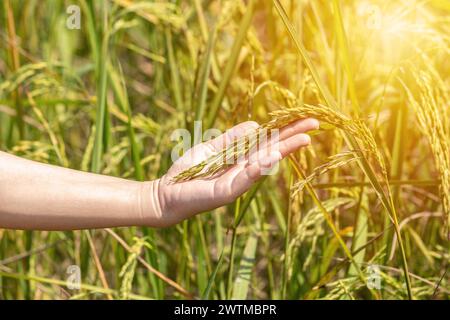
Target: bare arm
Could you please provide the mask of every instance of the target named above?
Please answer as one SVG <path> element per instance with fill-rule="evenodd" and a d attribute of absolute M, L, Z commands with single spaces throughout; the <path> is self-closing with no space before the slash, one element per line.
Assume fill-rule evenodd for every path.
<path fill-rule="evenodd" d="M 96 228 L 137 225 L 153 225 L 157 226 L 160 213 L 155 193 L 155 182 L 149 182 L 143 183 L 106 176 L 77 171 L 39 163 L 0 152 L 0 228 L 19 229 L 66 230 L 73 229 Z"/>
<path fill-rule="evenodd" d="M 235 139 L 246 134 L 249 129 L 255 129 L 258 125 L 252 121 L 239 124 L 213 140 L 197 145 L 188 151 L 182 158 L 178 159 L 164 176 L 157 180 L 146 182 L 139 182 L 78 171 L 35 162 L 0 152 L 0 228 L 46 230 L 63 230 L 131 226 L 140 226 L 163 227 L 170 226 L 201 212 L 213 209 L 231 202 L 250 188 L 253 183 L 260 178 L 264 168 L 270 167 L 292 152 L 310 143 L 310 137 L 302 133 L 318 127 L 318 122 L 312 118 L 291 123 L 280 131 L 280 138 L 275 145 L 267 145 L 265 150 L 257 151 L 256 161 L 236 164 L 221 175 L 212 178 L 173 183 L 173 178 L 182 171 L 207 158 Z"/>

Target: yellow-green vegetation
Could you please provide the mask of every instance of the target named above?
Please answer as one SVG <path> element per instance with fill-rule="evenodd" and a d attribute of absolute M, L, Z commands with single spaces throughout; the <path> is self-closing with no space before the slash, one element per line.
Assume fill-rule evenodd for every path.
<path fill-rule="evenodd" d="M 321 129 L 311 133 L 313 145 L 283 160 L 278 174 L 264 178 L 233 203 L 167 229 L 131 228 L 65 232 L 49 232 L 0 230 L 0 298 L 48 299 L 52 298 L 95 299 L 233 298 L 279 299 L 449 299 L 449 292 L 450 142 L 450 6 L 447 0 L 410 1 L 354 0 L 195 0 L 185 1 L 79 0 L 73 1 L 2 0 L 0 11 L 0 149 L 41 162 L 143 181 L 161 176 L 171 165 L 171 149 L 178 143 L 169 139 L 175 129 L 184 128 L 194 133 L 194 121 L 201 121 L 203 129 L 216 128 L 223 130 L 248 119 L 260 122 L 267 129 L 279 128 L 299 118 L 314 117 L 321 121 Z M 179 180 L 199 178 L 222 170 L 226 151 L 180 175 Z M 81 285 L 78 291 L 66 288 L 67 268 L 73 264 L 81 268 Z M 80 9 L 80 28 L 69 28 L 76 12 L 67 8 L 72 5 Z"/>

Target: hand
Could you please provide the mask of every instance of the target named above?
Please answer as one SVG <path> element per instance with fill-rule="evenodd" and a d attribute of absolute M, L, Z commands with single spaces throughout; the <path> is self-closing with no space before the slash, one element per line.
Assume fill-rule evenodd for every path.
<path fill-rule="evenodd" d="M 239 124 L 220 136 L 207 142 L 196 145 L 185 153 L 181 158 L 176 161 L 164 176 L 155 181 L 155 189 L 159 207 L 161 226 L 170 226 L 201 212 L 210 210 L 232 202 L 250 188 L 252 184 L 260 178 L 265 168 L 269 168 L 294 151 L 311 143 L 311 139 L 305 132 L 319 128 L 319 122 L 314 119 L 303 119 L 295 122 L 281 129 L 279 133 L 279 139 L 271 144 L 269 143 L 261 150 L 256 150 L 256 157 L 251 157 L 252 161 L 247 159 L 234 165 L 221 174 L 213 177 L 196 179 L 177 183 L 173 182 L 173 178 L 183 171 L 197 164 L 218 152 L 235 140 L 258 128 L 258 124 L 250 121 Z M 279 150 L 271 152 L 267 150 Z"/>

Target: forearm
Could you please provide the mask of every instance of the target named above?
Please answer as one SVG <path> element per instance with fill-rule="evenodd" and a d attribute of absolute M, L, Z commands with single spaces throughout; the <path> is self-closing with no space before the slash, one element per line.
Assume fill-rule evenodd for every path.
<path fill-rule="evenodd" d="M 0 152 L 0 228 L 17 229 L 50 230 L 64 230 L 129 226 L 162 226 L 158 194 L 158 180 L 144 183 L 72 170 L 30 161 Z"/>

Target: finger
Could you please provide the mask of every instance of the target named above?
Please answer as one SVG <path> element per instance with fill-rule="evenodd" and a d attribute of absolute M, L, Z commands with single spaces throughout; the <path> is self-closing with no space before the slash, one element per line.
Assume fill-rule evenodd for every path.
<path fill-rule="evenodd" d="M 296 135 L 320 128 L 319 127 L 319 121 L 313 118 L 306 118 L 308 119 L 303 119 L 293 122 L 279 130 L 279 132 L 274 132 L 272 129 L 267 138 L 262 140 L 259 145 L 255 145 L 251 148 L 249 153 L 253 154 L 259 150 L 262 150 L 268 148 L 273 145 L 289 138 Z"/>
<path fill-rule="evenodd" d="M 210 141 L 206 142 L 206 144 L 213 148 L 215 151 L 219 151 L 223 150 L 227 146 L 228 146 L 234 141 L 239 138 L 247 135 L 259 127 L 258 123 L 251 121 L 247 121 L 239 124 L 228 130 L 223 134 L 216 138 Z"/>
<path fill-rule="evenodd" d="M 283 140 L 271 147 L 276 149 L 277 147 L 283 158 L 302 147 L 303 147 L 307 146 L 311 144 L 311 139 L 309 135 L 307 134 L 302 133 L 290 137 L 284 140 Z"/>
<path fill-rule="evenodd" d="M 227 198 L 226 200 L 229 201 L 234 199 L 241 195 L 249 189 L 261 176 L 265 171 L 263 170 L 270 170 L 276 163 L 282 159 L 282 156 L 279 152 L 275 151 L 268 156 L 264 157 L 253 163 L 241 164 L 241 167 L 233 173 L 226 173 L 228 176 L 223 177 L 224 184 L 229 186 L 228 192 L 223 192 Z"/>
<path fill-rule="evenodd" d="M 265 149 L 257 152 L 255 158 L 250 158 L 248 164 L 238 173 L 234 175 L 231 187 L 234 197 L 237 193 L 239 195 L 244 192 L 257 180 L 264 174 L 270 171 L 277 162 L 286 157 L 286 156 L 302 147 L 308 146 L 311 142 L 309 135 L 305 134 L 297 134 Z"/>
<path fill-rule="evenodd" d="M 296 121 L 284 127 L 280 130 L 279 137 L 280 140 L 283 140 L 300 133 L 304 133 L 311 130 L 315 130 L 319 128 L 319 121 L 313 118 L 306 118 L 308 119 L 304 119 Z"/>
<path fill-rule="evenodd" d="M 238 164 L 219 177 L 214 185 L 214 193 L 218 202 L 222 204 L 229 203 L 248 190 L 252 185 L 261 175 L 260 170 L 264 167 L 270 167 L 282 158 L 278 152 L 271 157 L 266 157 L 257 162 L 251 163 L 253 164 L 245 163 Z"/>
<path fill-rule="evenodd" d="M 266 145 L 259 148 L 254 148 L 251 152 L 248 157 L 248 162 L 251 163 L 258 161 L 263 158 L 268 156 L 274 151 L 279 151 L 283 158 L 300 148 L 308 145 L 311 143 L 311 139 L 309 135 L 304 133 L 300 133 L 283 140 L 278 139 L 274 139 Z"/>
<path fill-rule="evenodd" d="M 297 134 L 257 152 L 253 157 L 249 158 L 247 163 L 242 163 L 238 164 L 233 168 L 224 173 L 217 182 L 217 191 L 216 193 L 224 202 L 231 201 L 249 189 L 253 183 L 257 181 L 263 174 L 267 174 L 275 165 L 279 161 L 291 153 L 302 147 L 309 145 L 312 142 L 308 134 Z"/>

